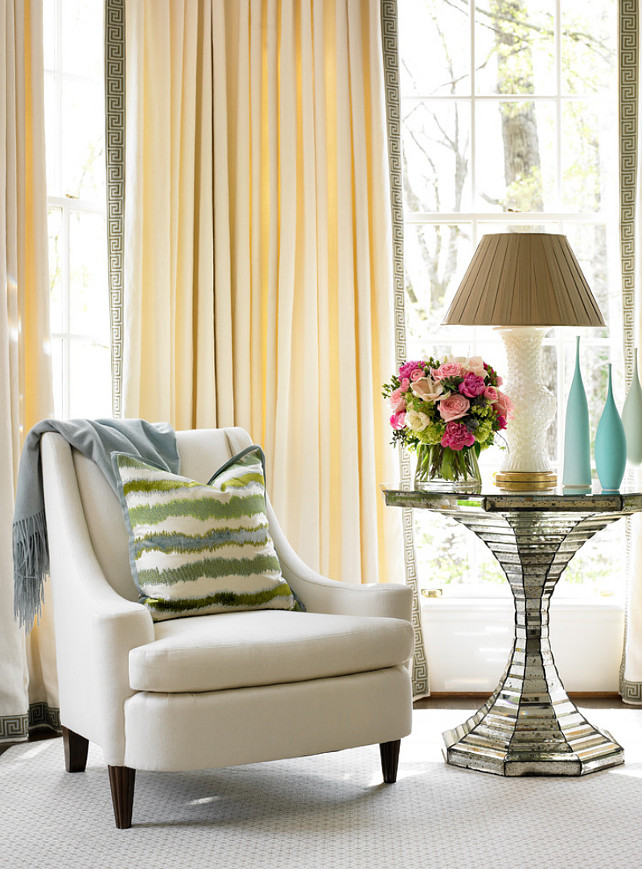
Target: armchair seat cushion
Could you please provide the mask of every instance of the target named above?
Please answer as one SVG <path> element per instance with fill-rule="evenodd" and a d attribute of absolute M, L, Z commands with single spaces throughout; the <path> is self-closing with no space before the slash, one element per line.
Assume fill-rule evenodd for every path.
<path fill-rule="evenodd" d="M 399 619 L 266 610 L 190 617 L 154 623 L 156 641 L 132 649 L 129 655 L 129 676 L 131 690 L 168 693 L 202 692 L 303 681 L 351 674 L 391 667 L 404 663 L 412 656 L 413 634 L 410 622 Z"/>

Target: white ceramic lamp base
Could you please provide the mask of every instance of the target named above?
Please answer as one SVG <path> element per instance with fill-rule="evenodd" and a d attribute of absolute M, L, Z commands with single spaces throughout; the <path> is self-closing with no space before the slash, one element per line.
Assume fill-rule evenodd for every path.
<path fill-rule="evenodd" d="M 543 381 L 543 358 L 542 341 L 547 329 L 538 327 L 498 327 L 505 345 L 507 358 L 507 381 L 503 388 L 514 404 L 514 416 L 509 422 L 505 434 L 508 447 L 501 469 L 495 476 L 496 485 L 506 489 L 530 491 L 545 490 L 557 486 L 557 476 L 551 465 L 546 446 L 546 433 L 556 413 L 556 399 Z"/>

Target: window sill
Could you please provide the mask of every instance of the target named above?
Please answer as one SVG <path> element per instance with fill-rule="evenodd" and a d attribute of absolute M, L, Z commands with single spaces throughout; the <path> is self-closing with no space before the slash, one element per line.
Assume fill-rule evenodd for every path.
<path fill-rule="evenodd" d="M 422 597 L 421 602 L 422 609 L 463 611 L 470 608 L 481 609 L 504 609 L 508 611 L 513 611 L 513 602 L 511 598 L 486 596 L 451 596 L 447 594 L 440 597 Z M 624 602 L 615 596 L 595 597 L 586 597 L 561 596 L 551 598 L 551 609 L 560 610 L 587 611 L 611 611 L 619 613 L 624 611 Z"/>

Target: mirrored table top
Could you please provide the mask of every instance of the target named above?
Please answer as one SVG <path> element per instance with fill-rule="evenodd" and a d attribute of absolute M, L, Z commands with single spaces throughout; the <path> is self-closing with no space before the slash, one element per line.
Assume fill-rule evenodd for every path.
<path fill-rule="evenodd" d="M 589 492 L 581 494 L 560 488 L 535 492 L 516 492 L 502 490 L 492 484 L 484 484 L 480 494 L 417 490 L 411 487 L 403 488 L 398 484 L 383 484 L 381 488 L 388 506 L 410 507 L 437 510 L 451 510 L 474 509 L 489 512 L 533 511 L 542 512 L 580 512 L 584 513 L 611 512 L 626 514 L 642 511 L 642 492 L 623 489 L 617 492 L 602 492 L 599 485 Z"/>

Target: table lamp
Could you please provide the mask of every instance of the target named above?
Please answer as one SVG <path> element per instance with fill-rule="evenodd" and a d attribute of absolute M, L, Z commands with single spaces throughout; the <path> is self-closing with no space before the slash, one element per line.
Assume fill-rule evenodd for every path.
<path fill-rule="evenodd" d="M 602 314 L 565 235 L 547 233 L 511 232 L 483 235 L 445 317 L 444 325 L 489 325 L 497 327 L 504 341 L 507 357 L 507 383 L 502 387 L 514 403 L 514 415 L 505 432 L 508 449 L 500 471 L 495 474 L 496 484 L 504 489 L 529 491 L 544 490 L 557 486 L 557 477 L 551 467 L 545 440 L 546 432 L 556 412 L 556 398 L 545 385 L 542 374 L 542 340 L 547 330 L 555 326 L 586 327 L 604 326 Z"/>

